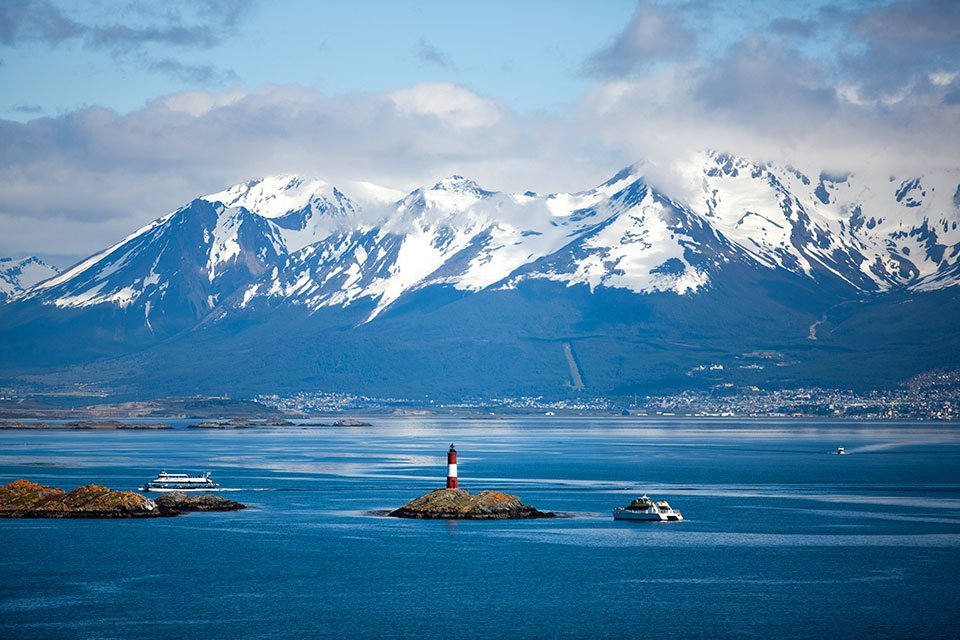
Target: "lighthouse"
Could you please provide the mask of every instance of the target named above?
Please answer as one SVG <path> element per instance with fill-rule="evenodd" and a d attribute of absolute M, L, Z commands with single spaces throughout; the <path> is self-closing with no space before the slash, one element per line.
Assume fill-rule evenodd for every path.
<path fill-rule="evenodd" d="M 457 453 L 453 444 L 451 444 L 447 457 L 447 474 L 446 489 L 458 489 L 457 464 Z"/>

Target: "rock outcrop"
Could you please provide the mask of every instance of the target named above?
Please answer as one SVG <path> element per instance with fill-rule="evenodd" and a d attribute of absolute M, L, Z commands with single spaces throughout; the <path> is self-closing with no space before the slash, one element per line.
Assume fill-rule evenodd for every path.
<path fill-rule="evenodd" d="M 549 512 L 542 512 L 531 506 L 525 505 L 515 496 L 501 492 L 484 491 L 474 494 L 462 489 L 437 489 L 389 513 L 391 517 L 419 519 L 472 519 L 476 520 L 499 519 L 521 519 L 554 518 L 556 514 Z"/>
<path fill-rule="evenodd" d="M 211 494 L 189 495 L 184 492 L 171 492 L 163 495 L 155 500 L 157 507 L 165 514 L 176 515 L 189 512 L 226 511 L 232 511 L 247 508 L 244 504 Z"/>
<path fill-rule="evenodd" d="M 104 486 L 93 484 L 80 487 L 69 492 L 23 480 L 18 480 L 0 487 L 0 517 L 89 518 L 123 518 L 156 517 L 161 515 L 155 502 L 137 493 L 128 491 L 114 491 Z"/>
<path fill-rule="evenodd" d="M 103 486 L 94 484 L 83 486 L 69 492 L 25 480 L 18 480 L 0 487 L 0 518 L 134 518 L 176 516 L 184 513 L 200 511 L 230 511 L 246 508 L 241 503 L 210 495 L 189 496 L 181 492 L 168 494 L 154 501 L 138 493 L 129 491 L 115 491 Z"/>

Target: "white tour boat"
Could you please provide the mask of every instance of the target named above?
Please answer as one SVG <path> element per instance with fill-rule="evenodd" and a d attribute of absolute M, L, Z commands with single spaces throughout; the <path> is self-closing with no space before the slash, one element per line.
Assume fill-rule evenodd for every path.
<path fill-rule="evenodd" d="M 215 491 L 219 489 L 219 484 L 211 480 L 209 472 L 199 476 L 191 476 L 187 474 L 161 472 L 155 479 L 144 484 L 139 490 L 146 492 L 200 491 Z"/>
<path fill-rule="evenodd" d="M 623 520 L 655 521 L 659 522 L 676 521 L 683 521 L 682 513 L 675 510 L 665 501 L 656 502 L 644 494 L 625 507 L 616 507 L 613 512 L 614 519 Z"/>

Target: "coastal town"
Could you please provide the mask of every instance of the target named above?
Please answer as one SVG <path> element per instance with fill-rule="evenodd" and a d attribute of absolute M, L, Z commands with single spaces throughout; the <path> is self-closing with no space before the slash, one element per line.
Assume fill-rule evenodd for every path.
<path fill-rule="evenodd" d="M 358 415 L 503 417 L 508 416 L 589 416 L 767 418 L 818 418 L 822 419 L 960 421 L 960 370 L 924 372 L 891 389 L 862 391 L 813 386 L 770 389 L 727 382 L 706 387 L 692 386 L 668 393 L 604 396 L 591 394 L 589 388 L 552 395 L 500 395 L 447 398 L 380 396 L 322 390 L 235 397 L 228 395 L 130 399 L 123 390 L 104 387 L 0 387 L 0 418 L 105 419 L 116 417 L 189 417 L 245 420 L 252 418 L 280 420 L 287 417 L 334 416 L 345 413 Z M 225 426 L 198 422 L 197 427 Z"/>
<path fill-rule="evenodd" d="M 331 392 L 299 393 L 287 396 L 262 394 L 254 399 L 260 403 L 285 411 L 311 413 L 335 413 L 345 411 L 390 411 L 397 414 L 467 414 L 616 415 L 668 417 L 800 417 L 841 418 L 865 420 L 960 420 L 960 370 L 922 373 L 892 390 L 857 391 L 814 387 L 783 389 L 762 389 L 755 386 L 739 387 L 729 384 L 718 385 L 705 390 L 693 389 L 667 394 L 611 398 L 580 395 L 561 398 L 534 396 L 471 398 L 455 402 L 375 397 Z"/>

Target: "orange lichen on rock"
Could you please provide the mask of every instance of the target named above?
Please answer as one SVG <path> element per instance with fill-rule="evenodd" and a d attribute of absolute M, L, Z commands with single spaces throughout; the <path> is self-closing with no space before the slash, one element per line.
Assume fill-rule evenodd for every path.
<path fill-rule="evenodd" d="M 59 489 L 41 485 L 25 480 L 18 480 L 0 487 L 0 516 L 9 517 L 141 517 L 158 515 L 156 504 L 151 500 L 137 493 L 126 491 L 115 491 L 100 485 L 86 485 L 67 493 Z"/>
<path fill-rule="evenodd" d="M 146 514 L 152 512 L 156 509 L 155 503 L 142 495 L 128 491 L 114 491 L 102 485 L 91 484 L 77 488 L 66 494 L 58 501 L 62 506 L 62 510 L 80 513 L 89 513 L 104 514 L 113 513 L 127 515 Z M 45 504 L 50 506 L 52 501 Z M 61 510 L 58 504 L 57 509 Z"/>
<path fill-rule="evenodd" d="M 154 501 L 136 492 L 112 490 L 105 486 L 93 484 L 83 486 L 67 493 L 60 489 L 37 484 L 27 480 L 18 480 L 0 487 L 0 517 L 7 518 L 132 518 L 174 516 L 185 513 L 201 511 L 232 511 L 245 508 L 244 504 L 211 495 L 188 496 L 185 492 L 168 494 Z"/>
<path fill-rule="evenodd" d="M 63 490 L 38 484 L 25 479 L 19 479 L 0 487 L 0 511 L 33 509 L 38 507 L 47 501 L 56 499 L 64 495 Z"/>

